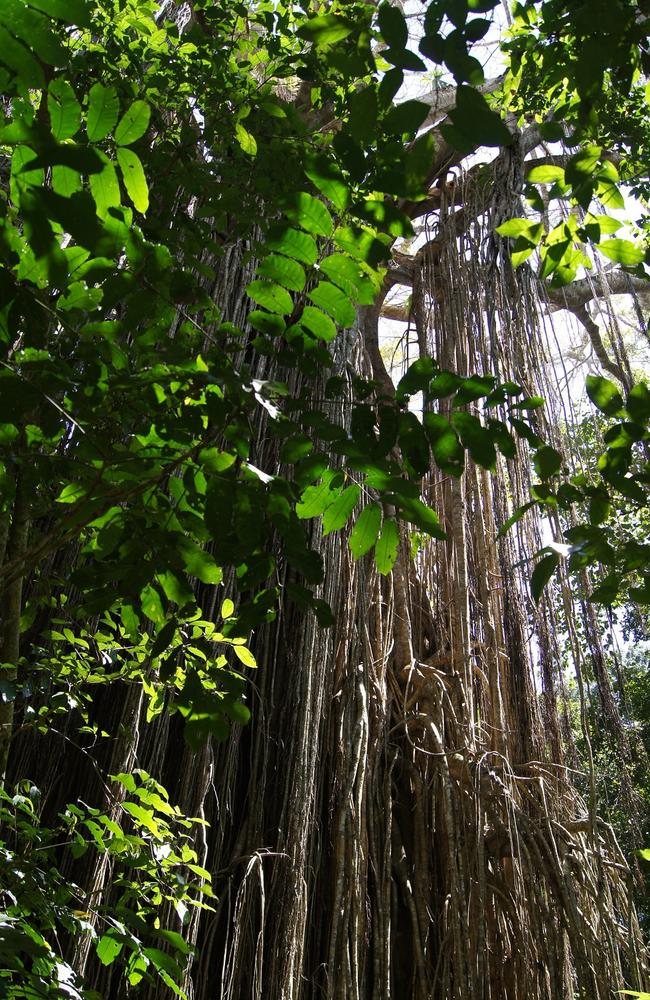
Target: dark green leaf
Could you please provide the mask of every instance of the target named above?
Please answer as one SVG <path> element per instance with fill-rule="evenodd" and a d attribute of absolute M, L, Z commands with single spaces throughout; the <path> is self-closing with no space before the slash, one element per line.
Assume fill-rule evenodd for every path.
<path fill-rule="evenodd" d="M 346 209 L 349 199 L 349 190 L 342 178 L 341 171 L 337 164 L 323 154 L 312 156 L 305 170 L 306 174 L 322 194 L 334 204 L 335 208 L 342 212 Z"/>
<path fill-rule="evenodd" d="M 520 520 L 528 510 L 535 506 L 535 502 L 531 501 L 517 508 L 511 516 L 507 519 L 499 530 L 497 536 L 499 538 L 504 536 L 514 524 Z"/>
<path fill-rule="evenodd" d="M 489 470 L 494 470 L 496 466 L 496 452 L 493 438 L 489 431 L 483 426 L 478 418 L 468 413 L 460 411 L 453 414 L 452 421 L 459 434 L 462 443 L 469 451 L 472 458 L 476 463 Z"/>
<path fill-rule="evenodd" d="M 617 387 L 610 381 L 604 377 L 588 375 L 586 379 L 586 386 L 587 394 L 596 407 L 608 416 L 616 415 L 623 407 L 623 399 Z"/>
<path fill-rule="evenodd" d="M 435 461 L 441 470 L 456 476 L 461 475 L 464 467 L 464 450 L 455 431 L 447 419 L 442 415 L 426 412 L 423 417 L 426 434 L 429 440 Z"/>
<path fill-rule="evenodd" d="M 408 100 L 400 104 L 394 106 L 386 115 L 384 119 L 384 126 L 386 130 L 395 134 L 413 133 L 422 125 L 430 111 L 430 105 L 416 100 Z"/>
<path fill-rule="evenodd" d="M 625 407 L 634 420 L 642 424 L 650 420 L 650 390 L 646 384 L 642 382 L 632 387 L 628 395 Z"/>
<path fill-rule="evenodd" d="M 29 6 L 37 9 L 52 17 L 60 20 L 67 24 L 87 27 L 91 27 L 90 6 L 88 0 L 28 0 Z"/>
<path fill-rule="evenodd" d="M 404 49 L 408 43 L 408 28 L 404 16 L 400 10 L 388 3 L 382 3 L 379 8 L 378 13 L 378 18 L 379 28 L 383 39 L 391 48 Z"/>
<path fill-rule="evenodd" d="M 543 446 L 537 450 L 533 456 L 533 464 L 540 479 L 545 480 L 557 473 L 560 469 L 562 464 L 562 457 L 559 452 L 549 446 Z"/>
<path fill-rule="evenodd" d="M 536 565 L 533 571 L 531 579 L 531 592 L 536 604 L 540 599 L 543 591 L 549 581 L 553 575 L 559 562 L 559 556 L 554 552 L 543 557 Z"/>
<path fill-rule="evenodd" d="M 347 37 L 355 30 L 356 26 L 354 21 L 335 14 L 326 14 L 308 19 L 297 31 L 300 36 L 320 47 L 333 44 Z"/>
<path fill-rule="evenodd" d="M 400 498 L 399 503 L 400 515 L 406 520 L 414 524 L 423 531 L 432 537 L 439 539 L 446 539 L 445 533 L 442 529 L 439 518 L 435 511 L 420 500 L 416 498 Z"/>
<path fill-rule="evenodd" d="M 485 97 L 472 87 L 462 84 L 457 89 L 456 107 L 449 113 L 454 127 L 442 126 L 442 130 L 449 142 L 461 152 L 468 152 L 478 146 L 495 146 L 510 145 L 513 140 L 511 133 L 498 114 L 489 107 Z"/>

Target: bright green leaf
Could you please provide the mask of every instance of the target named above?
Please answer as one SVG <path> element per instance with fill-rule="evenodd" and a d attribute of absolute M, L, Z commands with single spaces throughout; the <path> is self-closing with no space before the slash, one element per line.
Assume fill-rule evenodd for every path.
<path fill-rule="evenodd" d="M 253 280 L 246 288 L 246 294 L 257 303 L 272 312 L 282 315 L 290 315 L 293 310 L 293 301 L 286 289 L 272 282 L 263 280 Z"/>
<path fill-rule="evenodd" d="M 395 521 L 391 519 L 385 519 L 383 525 L 381 534 L 375 546 L 375 561 L 378 572 L 383 575 L 387 575 L 392 569 L 397 558 L 399 542 L 399 530 Z"/>
<path fill-rule="evenodd" d="M 284 211 L 288 218 L 309 232 L 323 236 L 331 236 L 334 227 L 331 216 L 323 202 L 306 192 L 297 192 L 293 199 L 293 203 Z"/>
<path fill-rule="evenodd" d="M 327 282 L 321 282 L 308 293 L 308 297 L 318 306 L 327 312 L 340 327 L 350 327 L 354 324 L 356 317 L 356 311 L 346 294 L 334 285 Z"/>
<path fill-rule="evenodd" d="M 337 498 L 326 509 L 323 516 L 323 534 L 326 535 L 343 527 L 347 521 L 358 501 L 361 492 L 360 487 L 356 484 L 351 484 L 339 494 Z"/>
<path fill-rule="evenodd" d="M 47 102 L 52 134 L 56 140 L 61 141 L 73 137 L 79 129 L 81 120 L 81 107 L 70 84 L 60 78 L 51 81 L 48 88 Z"/>
<path fill-rule="evenodd" d="M 374 502 L 363 509 L 356 521 L 350 536 L 348 544 L 354 558 L 357 559 L 368 552 L 376 542 L 381 522 L 381 507 Z"/>
<path fill-rule="evenodd" d="M 149 125 L 151 110 L 148 104 L 141 100 L 135 100 L 120 120 L 114 132 L 114 138 L 116 143 L 121 146 L 129 146 L 144 135 Z"/>
<path fill-rule="evenodd" d="M 116 152 L 117 160 L 120 168 L 127 193 L 137 211 L 143 214 L 147 212 L 149 205 L 149 194 L 148 187 L 142 164 L 138 156 L 131 150 L 120 146 Z"/>
<path fill-rule="evenodd" d="M 119 102 L 116 90 L 111 86 L 107 87 L 100 83 L 96 83 L 90 88 L 86 127 L 88 138 L 91 142 L 97 142 L 105 138 L 112 130 L 116 124 L 119 112 Z"/>

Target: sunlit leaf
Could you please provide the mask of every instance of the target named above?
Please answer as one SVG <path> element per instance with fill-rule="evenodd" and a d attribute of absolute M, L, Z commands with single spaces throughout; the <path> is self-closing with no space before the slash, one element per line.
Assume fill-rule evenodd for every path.
<path fill-rule="evenodd" d="M 119 102 L 116 90 L 111 86 L 105 86 L 100 83 L 95 83 L 90 89 L 86 125 L 88 139 L 92 142 L 97 142 L 105 138 L 112 130 L 116 124 L 119 112 Z"/>
<path fill-rule="evenodd" d="M 146 177 L 140 160 L 136 153 L 127 148 L 119 147 L 116 152 L 117 159 L 128 196 L 136 209 L 143 214 L 147 212 L 149 205 L 149 192 Z"/>
<path fill-rule="evenodd" d="M 367 553 L 376 542 L 381 522 L 381 507 L 377 504 L 368 504 L 361 512 L 355 523 L 349 539 L 349 547 L 355 559 Z"/>
<path fill-rule="evenodd" d="M 114 138 L 116 143 L 121 146 L 128 146 L 143 136 L 148 128 L 151 114 L 151 110 L 148 104 L 141 100 L 137 100 L 132 103 L 119 122 L 114 132 Z"/>
<path fill-rule="evenodd" d="M 375 546 L 375 562 L 378 572 L 383 575 L 387 575 L 392 569 L 397 558 L 399 542 L 399 532 L 398 527 L 395 521 L 391 519 L 385 519 L 382 528 L 381 534 Z"/>

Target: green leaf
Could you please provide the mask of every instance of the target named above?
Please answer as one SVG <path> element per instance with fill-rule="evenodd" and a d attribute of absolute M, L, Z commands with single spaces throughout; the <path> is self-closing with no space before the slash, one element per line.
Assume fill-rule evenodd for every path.
<path fill-rule="evenodd" d="M 382 3 L 378 11 L 378 17 L 379 29 L 384 40 L 388 46 L 398 49 L 402 49 L 406 47 L 408 43 L 408 28 L 404 16 L 400 10 L 389 3 Z"/>
<path fill-rule="evenodd" d="M 436 148 L 433 135 L 428 131 L 414 140 L 410 145 L 406 154 L 404 166 L 404 196 L 412 200 L 423 200 L 427 195 L 427 183 Z"/>
<path fill-rule="evenodd" d="M 160 836 L 161 830 L 160 824 L 155 820 L 153 811 L 149 810 L 134 802 L 127 801 L 123 803 L 122 808 L 132 816 L 136 821 L 138 825 L 145 828 L 156 837 Z"/>
<path fill-rule="evenodd" d="M 252 652 L 245 646 L 236 645 L 233 647 L 236 655 L 242 664 L 253 669 L 257 668 L 257 662 Z"/>
<path fill-rule="evenodd" d="M 296 514 L 301 519 L 311 518 L 323 514 L 329 504 L 333 502 L 339 494 L 341 490 L 331 487 L 337 474 L 329 469 L 318 486 L 309 486 L 304 492 L 300 501 L 296 506 Z"/>
<path fill-rule="evenodd" d="M 299 263 L 286 257 L 275 254 L 270 254 L 262 260 L 257 269 L 258 274 L 289 289 L 299 292 L 303 290 L 306 280 L 305 271 Z"/>
<path fill-rule="evenodd" d="M 597 244 L 597 249 L 606 257 L 615 262 L 623 265 L 632 267 L 643 262 L 645 255 L 644 250 L 627 240 L 619 238 L 614 238 Z"/>
<path fill-rule="evenodd" d="M 384 119 L 384 126 L 387 131 L 398 135 L 416 132 L 430 113 L 431 109 L 427 103 L 416 100 L 408 100 L 394 106 L 389 110 Z"/>
<path fill-rule="evenodd" d="M 318 309 L 310 306 L 305 306 L 300 319 L 300 323 L 310 331 L 315 336 L 329 343 L 337 337 L 337 330 L 335 325 L 331 319 Z"/>
<path fill-rule="evenodd" d="M 91 21 L 89 0 L 28 0 L 29 6 L 37 9 L 52 17 L 62 21 L 67 24 L 90 28 Z"/>
<path fill-rule="evenodd" d="M 143 614 L 153 622 L 158 625 L 163 625 L 166 619 L 160 596 L 157 589 L 152 584 L 147 584 L 143 589 L 140 594 L 141 605 Z"/>
<path fill-rule="evenodd" d="M 559 181 L 564 182 L 564 167 L 553 165 L 541 165 L 531 169 L 527 175 L 526 180 L 532 183 L 543 183 L 547 184 Z"/>
<path fill-rule="evenodd" d="M 13 36 L 18 38 L 43 62 L 55 66 L 63 66 L 67 61 L 67 51 L 61 44 L 53 27 L 43 15 L 35 10 L 28 7 L 20 0 L 3 0 L 0 19 Z"/>
<path fill-rule="evenodd" d="M 628 412 L 632 417 L 636 421 L 643 424 L 650 420 L 650 390 L 646 384 L 642 382 L 634 386 L 630 391 L 625 405 Z"/>
<path fill-rule="evenodd" d="M 615 416 L 623 407 L 623 399 L 617 387 L 609 380 L 601 376 L 596 376 L 588 375 L 586 379 L 586 390 L 589 397 L 596 407 L 602 412 L 609 416 Z"/>
<path fill-rule="evenodd" d="M 416 498 L 406 498 L 400 497 L 399 501 L 400 515 L 406 520 L 412 523 L 432 537 L 439 539 L 445 539 L 446 535 L 441 526 L 439 517 L 433 509 L 429 507 L 420 500 Z"/>
<path fill-rule="evenodd" d="M 362 269 L 359 263 L 342 254 L 333 254 L 321 260 L 320 270 L 335 284 L 360 305 L 369 305 L 373 303 L 377 293 L 372 281 Z"/>
<path fill-rule="evenodd" d="M 444 416 L 426 411 L 423 418 L 425 429 L 431 448 L 435 462 L 442 471 L 458 476 L 462 473 L 464 466 L 464 450 L 455 431 Z"/>
<path fill-rule="evenodd" d="M 346 294 L 334 285 L 327 282 L 321 282 L 307 294 L 309 299 L 328 313 L 340 327 L 350 327 L 354 324 L 356 317 L 356 311 Z"/>
<path fill-rule="evenodd" d="M 101 302 L 103 297 L 103 290 L 100 288 L 88 288 L 84 282 L 72 282 L 68 287 L 66 294 L 59 297 L 57 304 L 58 308 L 67 311 L 75 309 L 90 311 L 97 309 Z"/>
<path fill-rule="evenodd" d="M 462 84 L 456 90 L 456 107 L 449 113 L 454 126 L 442 126 L 441 130 L 446 139 L 462 153 L 469 152 L 479 146 L 507 146 L 512 144 L 513 138 L 507 127 L 498 114 L 490 108 L 484 96 L 472 87 Z"/>
<path fill-rule="evenodd" d="M 104 934 L 98 940 L 95 947 L 97 955 L 101 963 L 106 966 L 111 965 L 121 952 L 123 943 L 109 934 Z"/>
<path fill-rule="evenodd" d="M 305 171 L 306 176 L 313 182 L 315 186 L 335 207 L 339 211 L 344 211 L 347 206 L 350 194 L 349 190 L 343 179 L 338 165 L 322 154 L 311 156 Z"/>
<path fill-rule="evenodd" d="M 507 221 L 496 228 L 496 232 L 502 236 L 515 239 L 525 237 L 528 242 L 537 244 L 543 232 L 543 226 L 526 219 L 520 218 L 515 218 Z"/>
<path fill-rule="evenodd" d="M 108 214 L 109 209 L 119 207 L 121 203 L 121 196 L 118 178 L 113 162 L 107 157 L 103 156 L 104 162 L 104 169 L 99 173 L 91 175 L 89 179 L 90 189 L 97 208 L 97 215 L 104 220 Z"/>
<path fill-rule="evenodd" d="M 494 376 L 487 375 L 487 376 L 474 375 L 462 379 L 462 381 L 456 392 L 453 402 L 454 407 L 462 406 L 481 398 L 489 395 L 495 387 L 495 380 Z"/>
<path fill-rule="evenodd" d="M 88 138 L 91 142 L 97 142 L 103 139 L 109 134 L 116 124 L 119 112 L 119 102 L 116 90 L 111 86 L 107 87 L 100 83 L 96 83 L 90 88 L 86 127 Z"/>
<path fill-rule="evenodd" d="M 175 635 L 178 622 L 173 618 L 165 624 L 156 637 L 150 651 L 151 657 L 156 657 L 160 655 L 168 649 Z"/>
<path fill-rule="evenodd" d="M 350 516 L 359 499 L 361 492 L 360 487 L 356 484 L 351 484 L 339 494 L 339 496 L 326 509 L 323 516 L 323 534 L 326 535 L 343 527 Z"/>
<path fill-rule="evenodd" d="M 382 575 L 386 575 L 391 572 L 397 558 L 399 542 L 399 530 L 396 522 L 391 519 L 385 519 L 382 528 L 381 534 L 375 546 L 375 561 L 378 572 Z"/>
<path fill-rule="evenodd" d="M 354 21 L 335 14 L 326 14 L 308 19 L 298 30 L 297 34 L 319 47 L 331 45 L 349 36 L 358 26 Z"/>
<path fill-rule="evenodd" d="M 331 236 L 334 228 L 331 216 L 323 202 L 306 192 L 297 192 L 293 199 L 293 203 L 284 211 L 288 218 L 309 232 L 324 236 Z"/>
<path fill-rule="evenodd" d="M 3 63 L 18 76 L 26 87 L 42 90 L 45 85 L 45 78 L 42 67 L 30 50 L 19 42 L 0 24 L 0 63 Z"/>
<path fill-rule="evenodd" d="M 283 445 L 280 452 L 280 460 L 285 463 L 293 465 L 309 455 L 313 449 L 313 442 L 303 434 L 290 437 Z"/>
<path fill-rule="evenodd" d="M 620 589 L 621 581 L 621 576 L 616 573 L 609 573 L 592 591 L 590 597 L 591 601 L 611 606 L 617 598 Z"/>
<path fill-rule="evenodd" d="M 246 288 L 246 294 L 257 303 L 272 312 L 282 315 L 290 315 L 293 310 L 293 300 L 287 291 L 279 285 L 265 280 L 253 280 Z"/>
<path fill-rule="evenodd" d="M 74 194 L 82 190 L 83 184 L 81 174 L 77 171 L 65 166 L 58 165 L 52 168 L 52 187 L 55 193 L 65 198 L 69 198 Z"/>
<path fill-rule="evenodd" d="M 252 134 L 239 122 L 235 126 L 235 135 L 238 143 L 243 152 L 248 155 L 253 157 L 257 155 L 257 151 L 258 149 L 256 140 Z"/>
<path fill-rule="evenodd" d="M 538 449 L 533 456 L 533 465 L 540 479 L 545 480 L 557 473 L 560 469 L 562 464 L 562 457 L 559 452 L 549 446 L 545 445 Z"/>
<path fill-rule="evenodd" d="M 531 593 L 536 603 L 540 600 L 543 591 L 556 569 L 559 562 L 559 556 L 554 552 L 543 557 L 536 565 L 531 578 Z"/>
<path fill-rule="evenodd" d="M 483 426 L 478 418 L 468 413 L 462 411 L 453 413 L 452 420 L 453 424 L 458 432 L 463 445 L 468 449 L 472 458 L 476 463 L 489 470 L 494 470 L 496 466 L 496 451 L 493 437 L 489 430 Z"/>
<path fill-rule="evenodd" d="M 116 153 L 118 163 L 120 168 L 127 193 L 136 210 L 143 214 L 147 212 L 149 205 L 149 194 L 148 187 L 142 164 L 136 153 L 129 149 L 119 146 Z"/>
<path fill-rule="evenodd" d="M 219 584 L 223 578 L 223 572 L 211 554 L 202 549 L 188 538 L 181 543 L 181 549 L 184 565 L 188 574 L 195 577 L 205 584 Z"/>
<path fill-rule="evenodd" d="M 48 90 L 47 103 L 52 134 L 56 140 L 61 141 L 73 137 L 79 129 L 81 120 L 81 107 L 70 84 L 61 78 L 50 81 Z"/>
<path fill-rule="evenodd" d="M 149 125 L 151 110 L 148 104 L 141 100 L 135 100 L 120 120 L 114 133 L 115 142 L 121 146 L 129 146 L 144 135 Z"/>
<path fill-rule="evenodd" d="M 312 265 L 316 263 L 318 256 L 318 248 L 313 238 L 306 233 L 284 226 L 272 227 L 265 242 L 267 248 L 280 252 L 305 264 Z"/>
<path fill-rule="evenodd" d="M 604 522 L 609 515 L 611 506 L 609 495 L 605 491 L 601 491 L 592 495 L 589 505 L 589 519 L 592 525 L 598 525 Z"/>
<path fill-rule="evenodd" d="M 381 522 L 381 507 L 374 502 L 364 508 L 357 519 L 350 536 L 348 544 L 354 558 L 357 559 L 368 552 L 376 542 Z"/>

